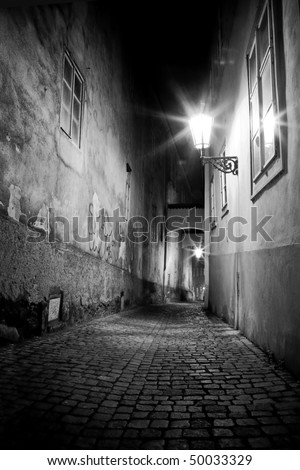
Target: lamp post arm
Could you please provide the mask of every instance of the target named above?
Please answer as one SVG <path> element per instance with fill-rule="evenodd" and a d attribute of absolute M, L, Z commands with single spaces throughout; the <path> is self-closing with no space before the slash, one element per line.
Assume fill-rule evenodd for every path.
<path fill-rule="evenodd" d="M 206 163 L 211 164 L 220 171 L 224 173 L 232 173 L 233 175 L 237 175 L 238 173 L 238 157 L 236 156 L 211 157 L 208 157 L 202 156 L 201 150 L 200 153 L 200 158 L 204 166 Z"/>

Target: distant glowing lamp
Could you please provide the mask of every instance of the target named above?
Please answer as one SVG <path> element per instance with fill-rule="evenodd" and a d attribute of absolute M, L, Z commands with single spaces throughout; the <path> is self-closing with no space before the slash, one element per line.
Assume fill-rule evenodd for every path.
<path fill-rule="evenodd" d="M 196 115 L 189 120 L 189 124 L 195 148 L 200 151 L 200 158 L 203 165 L 208 163 L 212 165 L 220 171 L 224 173 L 231 173 L 237 176 L 238 170 L 238 157 L 234 156 L 211 157 L 207 157 L 203 155 L 205 149 L 209 148 L 210 144 L 210 140 L 212 127 L 213 123 L 213 118 L 207 115 L 201 113 Z"/>
<path fill-rule="evenodd" d="M 195 255 L 198 260 L 202 257 L 203 257 L 203 249 L 199 247 L 195 249 L 194 252 Z"/>

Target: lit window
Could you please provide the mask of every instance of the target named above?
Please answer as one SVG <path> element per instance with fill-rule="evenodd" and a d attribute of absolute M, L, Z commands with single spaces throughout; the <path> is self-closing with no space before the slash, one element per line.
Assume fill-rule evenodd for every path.
<path fill-rule="evenodd" d="M 276 33 L 276 24 L 274 20 L 273 1 L 267 0 L 264 3 L 256 22 L 256 27 L 250 43 L 250 48 L 247 57 L 250 113 L 251 149 L 252 189 L 252 195 L 256 194 L 275 176 L 284 168 L 279 163 L 282 157 L 280 153 L 280 124 L 277 122 L 279 114 L 278 89 L 278 81 L 275 67 L 277 52 L 275 48 L 274 34 Z"/>
<path fill-rule="evenodd" d="M 83 79 L 78 69 L 67 53 L 66 52 L 64 59 L 63 86 L 62 87 L 61 114 L 61 127 L 64 131 L 77 146 L 80 147 L 82 114 L 83 94 Z"/>

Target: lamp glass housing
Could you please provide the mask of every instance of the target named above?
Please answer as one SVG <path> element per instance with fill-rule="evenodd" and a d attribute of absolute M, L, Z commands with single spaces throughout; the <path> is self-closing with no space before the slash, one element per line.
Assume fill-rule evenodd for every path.
<path fill-rule="evenodd" d="M 210 143 L 210 138 L 213 121 L 213 118 L 207 115 L 201 113 L 193 117 L 189 120 L 189 124 L 193 139 L 195 147 L 201 150 L 209 147 Z"/>

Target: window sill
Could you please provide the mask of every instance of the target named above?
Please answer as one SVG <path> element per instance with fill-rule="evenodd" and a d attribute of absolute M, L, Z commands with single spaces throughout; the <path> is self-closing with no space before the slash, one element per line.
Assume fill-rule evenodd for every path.
<path fill-rule="evenodd" d="M 262 193 L 265 190 L 273 183 L 275 182 L 274 180 L 282 174 L 284 173 L 284 164 L 282 159 L 278 159 L 273 161 L 273 165 L 260 174 L 259 182 L 252 181 L 252 188 L 251 199 L 253 203 Z"/>
<path fill-rule="evenodd" d="M 65 130 L 63 127 L 60 127 L 60 130 L 66 137 L 69 141 L 70 143 L 71 141 L 72 145 L 74 145 L 76 149 L 80 151 L 81 150 L 81 146 L 77 145 L 72 138 Z"/>
<path fill-rule="evenodd" d="M 276 161 L 278 157 L 277 156 L 275 153 L 264 165 L 259 173 L 256 174 L 253 178 L 253 183 L 255 184 L 259 184 L 259 182 L 264 175 L 268 173 L 269 170 Z"/>
<path fill-rule="evenodd" d="M 58 152 L 59 156 L 65 164 L 80 174 L 82 173 L 83 167 L 83 155 L 82 148 L 79 149 L 75 144 L 65 132 L 61 127 L 58 138 Z"/>
<path fill-rule="evenodd" d="M 227 208 L 227 204 L 222 210 L 222 212 L 221 219 L 222 219 L 229 213 L 229 209 Z"/>

